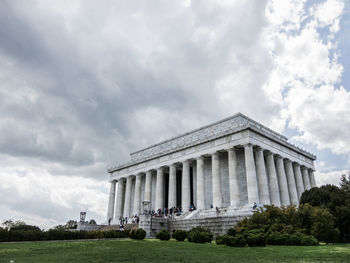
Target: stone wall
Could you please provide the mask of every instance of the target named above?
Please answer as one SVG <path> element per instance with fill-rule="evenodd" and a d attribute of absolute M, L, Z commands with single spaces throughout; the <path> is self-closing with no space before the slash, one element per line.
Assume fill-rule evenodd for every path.
<path fill-rule="evenodd" d="M 176 230 L 183 230 L 188 231 L 195 227 L 199 226 L 210 229 L 214 236 L 214 238 L 219 235 L 226 234 L 228 229 L 234 226 L 238 221 L 242 220 L 245 216 L 226 216 L 222 217 L 205 218 L 191 219 L 171 219 L 159 218 L 155 217 L 146 219 L 141 219 L 145 224 L 140 224 L 140 228 L 145 229 L 148 237 L 155 237 L 157 233 L 161 230 L 165 229 L 171 233 Z"/>

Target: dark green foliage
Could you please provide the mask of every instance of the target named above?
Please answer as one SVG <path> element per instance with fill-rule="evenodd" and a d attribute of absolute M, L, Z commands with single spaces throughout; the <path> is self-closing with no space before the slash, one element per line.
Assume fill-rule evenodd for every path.
<path fill-rule="evenodd" d="M 142 240 L 144 239 L 146 235 L 146 231 L 144 229 L 140 228 L 136 229 L 132 229 L 129 234 L 130 238 L 138 240 Z"/>
<path fill-rule="evenodd" d="M 30 225 L 16 225 L 18 226 L 14 226 L 9 229 L 13 231 L 16 230 L 22 231 L 20 230 L 27 231 L 36 231 L 41 232 L 41 229 L 39 227 Z"/>
<path fill-rule="evenodd" d="M 267 238 L 267 244 L 272 245 L 294 245 L 298 246 L 302 245 L 303 246 L 318 245 L 318 241 L 315 237 L 307 235 L 300 233 L 296 233 L 292 234 L 276 232 L 270 232 Z"/>
<path fill-rule="evenodd" d="M 349 188 L 349 180 L 344 175 L 341 180 L 341 189 L 333 185 L 327 185 L 319 187 L 320 188 L 316 187 L 304 192 L 301 197 L 300 202 L 302 205 L 307 203 L 314 207 L 318 206 L 319 207 L 328 210 L 332 214 L 334 221 L 334 227 L 330 229 L 321 235 L 314 235 L 321 240 L 327 242 L 334 242 L 339 240 L 345 242 L 350 242 L 350 194 L 348 190 Z M 339 229 L 339 236 L 337 234 Z M 336 228 L 337 230 L 333 229 Z"/>
<path fill-rule="evenodd" d="M 184 241 L 187 237 L 187 232 L 183 230 L 176 230 L 173 235 L 174 238 L 178 241 Z"/>
<path fill-rule="evenodd" d="M 0 227 L 0 242 L 9 241 L 9 235 L 7 230 L 3 228 Z"/>
<path fill-rule="evenodd" d="M 87 239 L 91 239 L 114 238 L 127 238 L 129 235 L 129 231 L 109 230 L 111 231 L 89 231 L 91 232 L 83 231 L 71 231 L 64 229 L 51 229 L 47 231 L 42 231 L 38 228 L 33 226 L 29 226 L 23 227 L 24 226 L 17 227 L 17 226 L 8 230 L 0 228 L 0 241 L 4 242 L 7 241 L 27 241 L 50 240 L 64 240 Z"/>
<path fill-rule="evenodd" d="M 237 232 L 236 228 L 233 227 L 229 229 L 228 228 L 227 235 L 234 236 L 238 233 Z"/>
<path fill-rule="evenodd" d="M 248 236 L 247 233 L 252 230 L 258 230 L 263 234 L 274 232 L 289 234 L 293 234 L 297 232 L 303 233 L 307 235 L 311 235 L 315 237 L 320 241 L 329 242 L 333 242 L 337 241 L 336 235 L 337 231 L 335 229 L 334 218 L 330 212 L 327 209 L 319 207 L 313 207 L 308 204 L 303 204 L 298 209 L 294 206 L 284 207 L 281 208 L 273 206 L 266 206 L 266 211 L 256 211 L 251 218 L 247 219 L 247 218 L 237 223 L 235 228 L 238 233 L 243 235 L 247 240 Z M 253 235 L 249 240 L 249 241 L 253 239 Z"/>
<path fill-rule="evenodd" d="M 219 245 L 225 245 L 232 244 L 233 242 L 233 237 L 229 235 L 220 235 L 222 236 L 218 236 L 215 241 L 216 241 L 216 244 Z"/>
<path fill-rule="evenodd" d="M 156 238 L 162 240 L 170 240 L 170 235 L 168 231 L 166 230 L 161 230 L 161 231 L 157 233 Z"/>
<path fill-rule="evenodd" d="M 73 220 L 69 220 L 66 224 L 65 227 L 68 229 L 77 229 L 77 221 Z"/>
<path fill-rule="evenodd" d="M 202 243 L 212 242 L 213 236 L 210 230 L 200 227 L 195 227 L 188 233 L 187 237 L 189 242 Z"/>
<path fill-rule="evenodd" d="M 311 236 L 303 235 L 301 239 L 300 245 L 303 246 L 314 246 L 319 245 L 319 243 L 317 239 L 315 237 Z"/>
<path fill-rule="evenodd" d="M 350 195 L 350 172 L 346 173 L 348 174 L 344 174 L 341 176 L 340 189 L 343 190 L 346 194 Z"/>
<path fill-rule="evenodd" d="M 97 224 L 95 220 L 93 219 L 92 218 L 89 222 L 89 224 L 97 225 L 95 224 Z"/>
<path fill-rule="evenodd" d="M 262 233 L 258 230 L 252 230 L 245 233 L 246 237 L 246 242 L 250 247 L 259 246 L 265 246 L 266 244 L 266 237 L 264 233 Z"/>
<path fill-rule="evenodd" d="M 243 235 L 238 234 L 232 238 L 232 242 L 231 244 L 231 239 L 230 241 L 229 239 L 227 244 L 228 246 L 239 247 L 245 247 L 247 243 L 246 244 L 246 240 L 243 236 Z"/>

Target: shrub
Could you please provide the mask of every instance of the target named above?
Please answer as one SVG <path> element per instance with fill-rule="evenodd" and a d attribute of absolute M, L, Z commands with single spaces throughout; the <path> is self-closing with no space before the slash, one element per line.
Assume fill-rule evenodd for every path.
<path fill-rule="evenodd" d="M 220 235 L 222 236 L 218 236 L 216 239 L 216 244 L 219 245 L 227 245 L 231 243 L 233 243 L 233 237 L 229 235 Z"/>
<path fill-rule="evenodd" d="M 144 229 L 140 228 L 136 229 L 132 229 L 130 232 L 130 238 L 138 240 L 142 240 L 144 239 L 146 235 L 146 231 Z"/>
<path fill-rule="evenodd" d="M 325 208 L 333 215 L 334 219 L 334 227 L 340 230 L 340 236 L 334 235 L 334 231 L 322 233 L 323 232 L 317 232 L 322 236 L 317 236 L 318 234 L 315 235 L 318 239 L 323 241 L 330 242 L 335 242 L 339 237 L 341 241 L 350 242 L 350 210 L 349 191 L 348 193 L 344 187 L 340 188 L 334 185 L 325 185 L 320 187 L 316 187 L 306 191 L 303 193 L 300 199 L 300 204 L 308 204 L 315 207 L 320 207 Z M 334 237 L 337 238 L 329 241 L 330 237 Z M 328 229 L 330 230 L 334 228 L 333 227 Z M 322 222 L 326 222 L 325 220 Z"/>
<path fill-rule="evenodd" d="M 264 234 L 260 232 L 254 231 L 249 231 L 246 236 L 246 242 L 250 247 L 257 246 L 265 246 L 266 244 L 266 238 Z"/>
<path fill-rule="evenodd" d="M 156 238 L 162 240 L 168 240 L 170 239 L 170 235 L 168 231 L 166 230 L 161 230 L 161 231 L 157 233 Z"/>
<path fill-rule="evenodd" d="M 318 240 L 314 237 L 312 236 L 302 235 L 301 239 L 300 240 L 300 245 L 305 246 L 314 246 L 319 245 L 319 244 Z"/>
<path fill-rule="evenodd" d="M 286 233 L 273 232 L 268 235 L 267 239 L 267 243 L 270 245 L 300 245 L 304 246 L 308 245 L 309 246 L 314 245 L 318 245 L 318 242 L 316 238 L 312 236 L 307 235 L 300 233 L 298 233 L 290 234 Z"/>
<path fill-rule="evenodd" d="M 8 231 L 5 229 L 0 227 L 0 241 L 8 241 L 9 235 L 8 236 Z"/>
<path fill-rule="evenodd" d="M 278 232 L 273 232 L 269 233 L 269 234 L 267 238 L 267 244 L 272 245 L 280 245 L 284 243 L 282 234 Z"/>
<path fill-rule="evenodd" d="M 211 242 L 213 238 L 213 236 L 210 230 L 200 227 L 195 227 L 188 233 L 187 237 L 189 242 L 202 243 Z"/>
<path fill-rule="evenodd" d="M 183 241 L 185 240 L 187 236 L 187 232 L 183 230 L 176 230 L 173 235 L 174 238 L 178 241 Z"/>
<path fill-rule="evenodd" d="M 228 228 L 227 235 L 231 236 L 235 236 L 237 233 L 237 232 L 236 228 L 233 227 L 229 229 Z"/>
<path fill-rule="evenodd" d="M 229 246 L 238 247 L 242 247 L 246 246 L 246 239 L 242 236 L 244 235 L 237 234 L 236 236 L 231 239 L 228 239 L 227 241 L 227 245 Z"/>

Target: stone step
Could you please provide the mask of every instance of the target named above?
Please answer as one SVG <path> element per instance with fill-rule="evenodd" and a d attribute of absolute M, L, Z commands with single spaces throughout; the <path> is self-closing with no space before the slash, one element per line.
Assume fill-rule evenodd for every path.
<path fill-rule="evenodd" d="M 107 225 L 109 226 L 105 226 L 98 230 L 103 231 L 116 230 L 120 230 L 120 226 L 118 225 Z M 127 230 L 129 230 L 133 228 L 139 228 L 139 224 L 137 223 L 130 223 L 132 224 L 128 224 L 124 225 L 124 229 Z"/>

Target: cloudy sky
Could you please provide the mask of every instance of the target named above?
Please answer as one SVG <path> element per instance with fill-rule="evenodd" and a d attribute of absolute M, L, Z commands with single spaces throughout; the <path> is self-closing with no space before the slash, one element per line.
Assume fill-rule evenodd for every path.
<path fill-rule="evenodd" d="M 106 170 L 110 165 L 127 161 L 130 152 L 228 116 L 241 112 L 289 137 L 290 141 L 317 155 L 317 184 L 338 183 L 340 174 L 350 169 L 350 3 L 344 0 L 296 1 L 194 1 L 97 1 L 59 0 L 53 1 L 1 0 L 0 8 L 0 219 L 18 219 L 47 228 L 79 217 L 79 212 L 86 210 L 88 219 L 95 218 L 99 223 L 105 220 L 108 200 L 109 184 Z"/>

